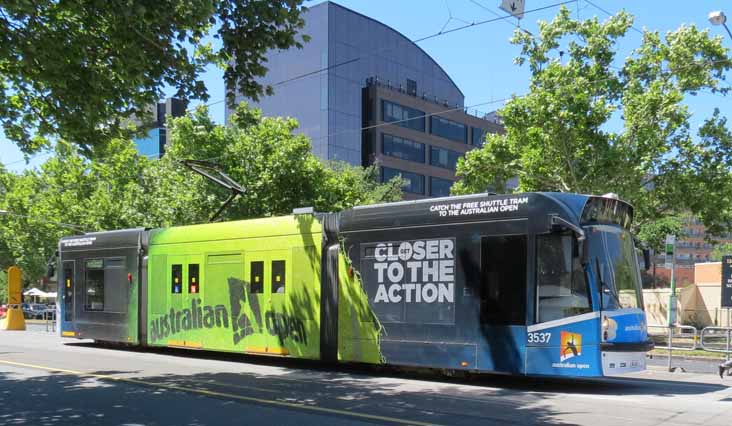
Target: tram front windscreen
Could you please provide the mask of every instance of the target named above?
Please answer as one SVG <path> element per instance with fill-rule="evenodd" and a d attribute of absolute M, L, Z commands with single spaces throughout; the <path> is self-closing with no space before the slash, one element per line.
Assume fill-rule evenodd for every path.
<path fill-rule="evenodd" d="M 632 236 L 628 231 L 618 226 L 608 225 L 597 225 L 588 227 L 589 256 L 597 270 L 601 287 L 601 305 L 604 310 L 611 310 L 627 308 L 642 308 L 641 291 L 641 281 L 637 257 Z"/>

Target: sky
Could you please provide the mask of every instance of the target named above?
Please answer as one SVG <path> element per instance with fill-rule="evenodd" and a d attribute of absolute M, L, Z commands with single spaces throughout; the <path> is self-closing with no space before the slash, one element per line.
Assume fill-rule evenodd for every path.
<path fill-rule="evenodd" d="M 472 26 L 417 43 L 444 68 L 465 95 L 465 106 L 493 102 L 476 108 L 486 112 L 500 108 L 503 104 L 499 100 L 526 93 L 530 75 L 528 68 L 515 65 L 514 60 L 520 52 L 518 47 L 508 43 L 518 22 L 521 27 L 536 34 L 539 20 L 550 21 L 556 14 L 560 7 L 550 7 L 563 0 L 525 0 L 525 8 L 527 12 L 521 21 L 512 18 Z M 413 40 L 466 25 L 505 16 L 505 12 L 499 9 L 500 0 L 336 0 L 337 3 L 382 22 Z M 614 13 L 623 9 L 635 16 L 634 28 L 655 30 L 663 34 L 685 24 L 694 24 L 724 38 L 725 45 L 732 50 L 732 40 L 721 26 L 712 26 L 707 19 L 709 11 L 722 10 L 732 17 L 732 2 L 719 0 L 634 0 L 576 0 L 566 5 L 576 17 L 584 19 L 596 16 L 603 21 L 608 18 L 607 12 Z M 686 102 L 692 112 L 692 130 L 696 129 L 718 107 L 726 117 L 732 117 L 732 105 L 727 98 L 709 93 L 701 93 L 696 96 L 687 97 Z M 224 123 L 224 95 L 223 72 L 211 66 L 203 77 L 210 95 L 210 112 L 215 121 Z M 0 161 L 10 170 L 19 171 L 39 165 L 49 154 L 35 155 L 28 164 L 18 149 L 0 133 Z M 620 41 L 618 58 L 621 62 L 642 41 L 639 31 L 632 30 Z M 316 5 L 322 1 L 305 1 L 306 6 Z M 530 10 L 549 7 L 539 12 Z M 192 107 L 201 102 L 192 101 Z"/>

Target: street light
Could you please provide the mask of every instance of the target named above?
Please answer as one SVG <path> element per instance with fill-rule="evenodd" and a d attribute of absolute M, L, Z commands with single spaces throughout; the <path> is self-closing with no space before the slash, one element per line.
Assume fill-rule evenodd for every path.
<path fill-rule="evenodd" d="M 58 222 L 48 221 L 43 221 L 43 222 L 51 224 L 76 230 L 81 232 L 86 233 L 82 226 L 78 225 Z M 5 215 L 21 217 L 26 218 L 32 218 L 29 216 L 10 212 L 6 210 L 0 210 L 0 216 L 5 216 Z"/>
<path fill-rule="evenodd" d="M 709 22 L 713 25 L 723 25 L 730 37 L 732 38 L 732 33 L 728 27 L 727 28 L 726 22 L 727 18 L 723 11 L 714 11 L 709 13 L 708 18 Z"/>

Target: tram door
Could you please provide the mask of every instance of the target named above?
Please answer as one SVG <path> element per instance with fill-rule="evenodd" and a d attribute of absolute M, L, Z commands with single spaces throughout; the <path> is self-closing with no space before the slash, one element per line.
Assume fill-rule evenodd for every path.
<path fill-rule="evenodd" d="M 285 250 L 269 251 L 268 262 L 268 279 L 269 306 L 265 318 L 265 324 L 267 328 L 268 344 L 269 352 L 283 355 L 287 355 L 288 351 L 285 347 L 285 341 L 290 335 L 291 317 L 288 313 L 287 285 L 292 279 L 288 279 L 287 268 L 290 263 L 288 257 L 289 251 Z"/>
<path fill-rule="evenodd" d="M 283 327 L 283 319 L 286 306 L 286 287 L 288 282 L 287 269 L 289 252 L 285 250 L 274 250 L 270 251 L 247 251 L 246 256 L 246 264 L 247 270 L 245 274 L 249 280 L 249 308 L 251 312 L 253 334 L 248 336 L 245 351 L 252 352 L 285 355 L 289 354 L 284 344 Z"/>
<path fill-rule="evenodd" d="M 63 287 L 61 291 L 62 316 L 59 320 L 61 327 L 62 333 L 74 333 L 75 331 L 73 324 L 74 318 L 74 311 L 75 305 L 74 301 L 75 289 L 75 261 L 71 260 L 62 262 L 62 275 L 61 280 Z"/>
<path fill-rule="evenodd" d="M 186 263 L 184 267 L 185 275 L 184 287 L 182 301 L 182 309 L 190 309 L 194 316 L 196 315 L 193 308 L 195 299 L 196 305 L 201 306 L 199 303 L 204 301 L 204 289 L 202 285 L 203 277 L 203 269 L 201 266 L 203 263 L 203 256 L 199 255 L 186 256 Z M 183 336 L 187 347 L 199 348 L 203 347 L 203 339 L 198 330 L 193 323 L 196 319 L 192 319 L 190 324 L 188 324 L 188 331 L 183 326 Z"/>
<path fill-rule="evenodd" d="M 186 267 L 187 256 L 169 256 L 168 261 L 170 265 L 169 289 L 170 289 L 168 302 L 167 306 L 171 308 L 176 312 L 181 312 L 184 307 L 184 300 L 187 287 L 184 274 Z M 167 344 L 174 346 L 185 346 L 185 337 L 181 326 L 175 323 L 179 322 L 179 318 L 172 318 L 173 324 L 171 324 L 171 329 L 176 330 L 176 333 L 171 333 Z"/>

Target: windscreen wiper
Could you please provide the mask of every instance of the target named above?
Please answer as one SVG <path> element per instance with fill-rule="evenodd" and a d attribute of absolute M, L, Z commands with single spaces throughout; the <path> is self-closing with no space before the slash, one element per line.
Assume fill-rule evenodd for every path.
<path fill-rule="evenodd" d="M 602 295 L 605 294 L 605 289 L 609 293 L 616 302 L 618 308 L 622 307 L 621 306 L 621 302 L 618 295 L 606 284 L 600 272 L 600 263 L 599 258 L 596 257 L 596 267 L 598 280 L 600 284 L 601 305 L 601 309 L 605 307 L 602 304 Z"/>
<path fill-rule="evenodd" d="M 245 194 L 245 189 L 238 183 L 221 170 L 219 165 L 209 162 L 201 160 L 182 160 L 181 164 L 202 176 L 225 188 L 231 192 L 229 197 L 209 220 L 209 222 L 214 222 L 223 211 L 237 196 Z"/>

